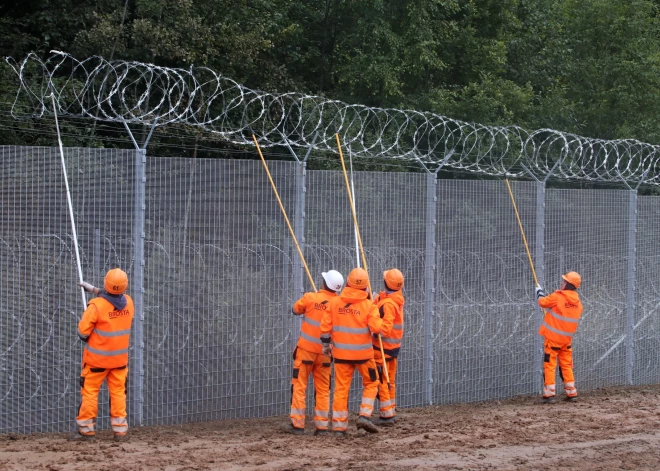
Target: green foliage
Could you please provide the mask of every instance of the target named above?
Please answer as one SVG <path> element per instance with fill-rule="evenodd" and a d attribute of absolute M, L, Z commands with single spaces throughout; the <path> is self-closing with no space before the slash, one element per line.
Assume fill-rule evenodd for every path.
<path fill-rule="evenodd" d="M 0 45 L 3 54 L 21 58 L 30 50 L 46 56 L 51 49 L 62 49 L 82 58 L 91 55 L 142 61 L 173 67 L 206 66 L 252 88 L 276 91 L 301 91 L 372 106 L 416 109 L 483 124 L 516 125 L 530 129 L 548 127 L 606 139 L 630 138 L 660 144 L 660 37 L 658 3 L 648 0 L 373 0 L 352 1 L 344 0 L 100 0 L 95 2 L 31 0 L 4 7 L 0 19 Z M 10 69 L 0 67 L 0 106 L 5 114 L 16 93 Z M 3 143 L 44 143 L 42 139 L 12 126 L 0 129 Z M 95 128 L 70 132 L 70 145 L 92 138 L 92 145 L 117 145 L 105 141 L 101 130 Z M 20 124 L 34 130 L 37 124 Z"/>

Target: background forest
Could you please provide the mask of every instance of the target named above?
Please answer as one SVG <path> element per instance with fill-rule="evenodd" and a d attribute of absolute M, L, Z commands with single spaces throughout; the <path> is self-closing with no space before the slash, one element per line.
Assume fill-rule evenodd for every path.
<path fill-rule="evenodd" d="M 79 58 L 100 54 L 108 59 L 127 59 L 174 67 L 207 66 L 251 88 L 280 92 L 297 91 L 365 105 L 429 111 L 458 119 L 496 125 L 517 125 L 531 130 L 546 127 L 602 139 L 631 138 L 660 145 L 660 1 L 644 0 L 180 0 L 27 0 L 20 2 L 3 2 L 0 8 L 0 53 L 19 59 L 32 50 L 45 57 L 54 49 L 68 52 Z M 0 144 L 53 145 L 52 133 L 38 129 L 46 124 L 14 121 L 8 113 L 16 92 L 15 75 L 4 62 L 0 67 Z M 161 155 L 184 150 L 201 156 L 223 147 L 222 143 L 195 145 L 203 138 L 186 129 L 157 134 L 152 143 Z M 111 126 L 68 126 L 64 145 L 104 146 L 131 146 L 126 138 L 112 140 Z M 181 143 L 174 152 L 165 144 Z"/>

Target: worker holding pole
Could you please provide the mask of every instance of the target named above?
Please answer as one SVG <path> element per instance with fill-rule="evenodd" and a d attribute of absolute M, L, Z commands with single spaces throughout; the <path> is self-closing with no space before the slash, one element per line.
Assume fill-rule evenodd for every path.
<path fill-rule="evenodd" d="M 365 271 L 368 272 L 367 263 L 358 224 L 353 194 L 349 183 L 340 140 L 338 132 L 335 135 L 339 154 L 344 176 L 351 212 L 353 217 L 355 234 L 357 239 L 363 266 Z M 369 299 L 373 299 L 373 293 L 368 275 L 366 276 L 367 288 L 367 295 Z M 381 357 L 385 356 L 383 345 L 380 333 L 377 333 L 378 343 L 381 353 Z M 390 386 L 389 371 L 385 368 L 383 372 L 389 389 Z"/>
<path fill-rule="evenodd" d="M 320 327 L 324 313 L 328 310 L 330 301 L 336 298 L 344 283 L 343 276 L 337 271 L 332 270 L 322 273 L 322 288 L 317 292 L 308 292 L 295 302 L 292 310 L 294 315 L 303 315 L 300 336 L 293 354 L 293 368 L 291 388 L 292 397 L 291 401 L 290 420 L 281 426 L 281 430 L 287 433 L 299 435 L 304 434 L 306 409 L 306 395 L 308 379 L 311 373 L 314 382 L 315 398 L 314 418 L 315 430 L 314 435 L 327 435 L 329 422 L 329 407 L 331 364 L 331 357 L 322 353 L 322 343 L 320 339 Z"/>
<path fill-rule="evenodd" d="M 379 312 L 380 317 L 383 321 L 381 334 L 384 357 L 381 353 L 381 346 L 378 336 L 372 337 L 374 357 L 379 373 L 379 387 L 378 396 L 380 407 L 380 417 L 372 422 L 378 425 L 385 426 L 393 426 L 396 420 L 396 382 L 397 360 L 404 332 L 404 314 L 403 307 L 405 302 L 402 291 L 404 284 L 404 276 L 400 270 L 393 268 L 383 272 L 384 291 L 381 291 L 375 301 Z M 384 369 L 387 369 L 390 383 L 389 389 L 385 380 Z"/>
<path fill-rule="evenodd" d="M 321 341 L 320 326 L 332 300 L 336 298 L 344 282 L 343 276 L 334 270 L 322 273 L 323 280 L 322 289 L 318 292 L 302 251 L 290 222 L 255 135 L 252 135 L 253 140 L 291 236 L 293 240 L 310 283 L 314 291 L 306 294 L 293 305 L 294 315 L 304 315 L 299 339 L 293 355 L 292 392 L 290 415 L 290 421 L 281 425 L 281 431 L 298 435 L 304 434 L 306 406 L 305 402 L 308 377 L 313 374 L 315 389 L 315 435 L 324 435 L 328 433 L 329 396 L 332 354 Z"/>
<path fill-rule="evenodd" d="M 536 291 L 539 306 L 547 310 L 538 333 L 544 338 L 544 378 L 543 401 L 547 403 L 554 402 L 556 393 L 555 374 L 558 361 L 560 369 L 560 376 L 563 381 L 567 400 L 576 401 L 578 396 L 574 377 L 572 351 L 572 339 L 577 329 L 583 308 L 577 290 L 581 283 L 581 276 L 576 272 L 572 271 L 563 275 L 560 289 L 547 296 L 542 287 L 537 284 Z"/>
<path fill-rule="evenodd" d="M 572 350 L 572 339 L 577 329 L 583 309 L 579 296 L 576 291 L 581 286 L 581 277 L 577 272 L 571 271 L 561 276 L 563 280 L 559 289 L 548 296 L 540 285 L 538 280 L 525 234 L 510 183 L 507 178 L 506 183 L 513 206 L 536 286 L 535 291 L 538 303 L 544 313 L 544 318 L 538 332 L 544 339 L 544 353 L 543 372 L 544 384 L 542 396 L 544 403 L 554 403 L 556 394 L 555 373 L 558 360 L 560 368 L 560 375 L 564 383 L 567 400 L 572 401 L 577 400 L 577 391 L 574 380 Z"/>
<path fill-rule="evenodd" d="M 104 289 L 99 289 L 84 281 L 79 284 L 84 290 L 98 296 L 89 301 L 78 326 L 78 335 L 85 344 L 80 377 L 81 402 L 76 419 L 78 432 L 71 436 L 71 440 L 93 439 L 96 434 L 95 425 L 98 409 L 98 396 L 102 383 L 107 380 L 110 402 L 110 421 L 115 439 L 120 440 L 126 437 L 128 429 L 126 406 L 128 363 L 128 354 L 131 327 L 134 314 L 134 306 L 131 297 L 125 293 L 128 286 L 128 275 L 118 267 L 107 272 L 104 281 Z"/>
<path fill-rule="evenodd" d="M 354 371 L 357 369 L 363 379 L 363 391 L 359 415 L 356 426 L 370 433 L 377 433 L 378 429 L 370 420 L 378 388 L 378 379 L 371 339 L 371 334 L 380 334 L 383 323 L 372 300 L 368 298 L 368 274 L 363 268 L 355 268 L 348 274 L 346 287 L 340 295 L 331 300 L 322 320 L 320 328 L 320 336 L 323 346 L 323 354 L 334 358 L 335 366 L 335 388 L 332 409 L 332 425 L 336 436 L 345 436 L 348 423 L 348 396 Z"/>

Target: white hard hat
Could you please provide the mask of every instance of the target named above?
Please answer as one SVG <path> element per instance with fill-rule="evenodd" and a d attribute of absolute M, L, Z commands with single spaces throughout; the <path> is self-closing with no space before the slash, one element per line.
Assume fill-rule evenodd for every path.
<path fill-rule="evenodd" d="M 336 291 L 340 291 L 344 283 L 344 279 L 342 275 L 338 271 L 334 270 L 331 270 L 327 272 L 322 272 L 322 276 L 327 286 L 331 290 Z"/>

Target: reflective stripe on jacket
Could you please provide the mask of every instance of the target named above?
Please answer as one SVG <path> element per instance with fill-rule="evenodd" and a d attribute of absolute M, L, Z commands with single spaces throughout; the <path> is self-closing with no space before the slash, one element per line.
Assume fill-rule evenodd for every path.
<path fill-rule="evenodd" d="M 133 301 L 128 295 L 124 295 L 128 302 L 124 309 L 118 310 L 108 301 L 100 297 L 96 297 L 90 301 L 78 325 L 78 335 L 82 338 L 89 337 L 83 353 L 83 363 L 91 366 L 110 369 L 128 365 L 128 352 L 131 326 L 134 315 L 134 308 Z"/>
<path fill-rule="evenodd" d="M 339 360 L 358 361 L 373 359 L 373 351 L 371 337 L 372 333 L 377 334 L 381 332 L 382 322 L 379 316 L 377 308 L 370 299 L 367 299 L 367 291 L 349 287 L 345 287 L 341 294 L 330 301 L 330 309 L 325 312 L 320 328 L 321 338 L 327 341 L 332 340 L 333 346 L 333 357 Z"/>
<path fill-rule="evenodd" d="M 379 310 L 379 314 L 383 321 L 381 334 L 384 351 L 387 357 L 397 357 L 401 344 L 404 332 L 404 315 L 403 306 L 405 302 L 401 290 L 389 293 L 385 292 L 381 292 L 378 297 L 377 306 Z M 380 347 L 378 337 L 373 337 L 373 348 L 380 351 Z"/>
<path fill-rule="evenodd" d="M 320 338 L 320 327 L 323 316 L 329 307 L 330 300 L 337 297 L 337 293 L 322 289 L 318 292 L 313 292 L 305 293 L 302 298 L 295 302 L 293 306 L 293 312 L 297 315 L 303 315 L 300 336 L 296 346 L 302 349 L 314 353 L 322 354 L 322 344 Z"/>
<path fill-rule="evenodd" d="M 551 341 L 561 345 L 568 345 L 572 343 L 572 338 L 576 331 L 579 324 L 579 320 L 583 311 L 583 307 L 578 294 L 572 290 L 558 290 L 548 296 L 539 298 L 538 303 L 540 307 L 547 309 L 545 316 L 538 332 L 542 336 Z"/>

